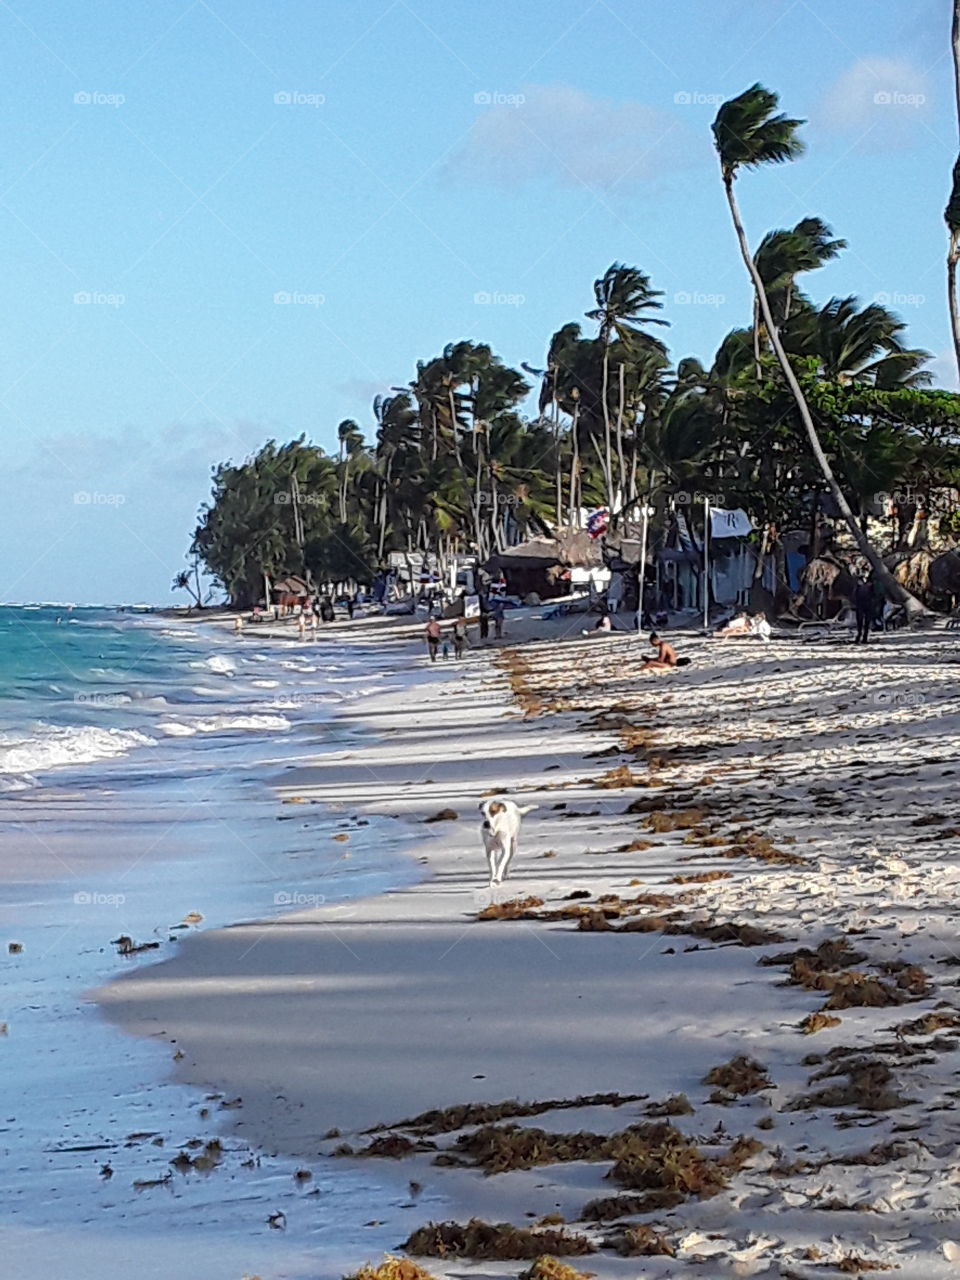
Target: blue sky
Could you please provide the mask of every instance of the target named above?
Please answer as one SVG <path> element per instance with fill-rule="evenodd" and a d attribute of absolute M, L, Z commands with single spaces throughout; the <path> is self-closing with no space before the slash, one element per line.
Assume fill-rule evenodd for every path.
<path fill-rule="evenodd" d="M 809 280 L 814 296 L 883 297 L 910 322 L 910 340 L 935 354 L 937 380 L 954 387 L 945 299 L 943 209 L 957 143 L 949 42 L 950 0 L 691 0 L 354 0 L 349 6 L 332 0 L 156 0 L 146 8 L 115 0 L 76 6 L 53 0 L 14 0 L 0 7 L 5 141 L 0 169 L 0 309 L 0 430 L 4 453 L 0 528 L 6 553 L 0 600 L 166 601 L 215 461 L 247 455 L 267 437 L 307 436 L 333 449 L 337 422 L 348 416 L 369 427 L 372 396 L 411 377 L 417 361 L 464 337 L 489 342 L 507 361 L 539 363 L 551 333 L 592 306 L 592 282 L 615 259 L 643 267 L 663 292 L 672 355 L 709 358 L 724 333 L 749 317 L 749 295 L 721 192 L 709 129 L 718 102 L 759 80 L 780 92 L 785 110 L 806 119 L 807 156 L 787 169 L 743 177 L 739 194 L 752 239 L 815 212 L 851 243 L 842 258 Z"/>

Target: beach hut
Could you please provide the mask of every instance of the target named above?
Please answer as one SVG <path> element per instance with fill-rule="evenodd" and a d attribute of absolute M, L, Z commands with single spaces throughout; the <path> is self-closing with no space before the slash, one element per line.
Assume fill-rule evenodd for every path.
<path fill-rule="evenodd" d="M 602 564 L 600 548 L 584 530 L 559 529 L 553 537 L 533 537 L 491 556 L 482 568 L 493 577 L 503 574 L 509 594 L 523 598 L 533 592 L 545 600 L 568 593 L 572 575 L 580 576 L 582 571 L 601 570 Z"/>
<path fill-rule="evenodd" d="M 305 580 L 294 575 L 288 576 L 274 581 L 271 588 L 272 602 L 282 610 L 294 608 L 306 603 L 311 593 L 308 585 Z"/>

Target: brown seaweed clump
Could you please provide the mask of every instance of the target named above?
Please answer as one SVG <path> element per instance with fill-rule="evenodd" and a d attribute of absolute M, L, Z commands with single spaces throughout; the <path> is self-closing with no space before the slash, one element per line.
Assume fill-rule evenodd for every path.
<path fill-rule="evenodd" d="M 434 1280 L 433 1275 L 412 1260 L 386 1255 L 384 1260 L 379 1266 L 365 1265 L 357 1272 L 344 1278 L 344 1280 Z"/>
<path fill-rule="evenodd" d="M 619 1107 L 626 1104 L 646 1100 L 647 1094 L 622 1094 L 614 1092 L 578 1096 L 571 1099 L 553 1099 L 526 1103 L 515 1100 L 493 1103 L 459 1104 L 443 1109 L 430 1110 L 390 1127 L 409 1129 L 426 1136 L 451 1132 L 471 1126 L 486 1125 L 509 1118 L 533 1116 L 556 1110 L 580 1109 L 597 1106 Z"/>
<path fill-rule="evenodd" d="M 744 1096 L 772 1087 L 766 1067 L 745 1055 L 737 1055 L 727 1063 L 711 1069 L 704 1078 L 703 1083 L 716 1086 L 720 1096 L 713 1095 L 710 1101 L 726 1101 L 731 1096 L 737 1097 Z"/>
<path fill-rule="evenodd" d="M 535 909 L 544 905 L 544 900 L 534 896 L 529 896 L 521 899 L 514 899 L 501 903 L 492 903 L 477 913 L 477 920 L 527 919 L 537 918 L 534 914 Z"/>
<path fill-rule="evenodd" d="M 413 1255 L 440 1257 L 468 1257 L 480 1260 L 534 1260 L 545 1254 L 555 1256 L 582 1256 L 595 1252 L 595 1247 L 585 1236 L 566 1232 L 561 1229 L 540 1229 L 518 1228 L 509 1223 L 489 1224 L 477 1219 L 472 1219 L 465 1225 L 454 1222 L 432 1223 L 413 1232 L 402 1247 Z"/>
<path fill-rule="evenodd" d="M 676 1251 L 665 1236 L 659 1234 L 652 1228 L 646 1225 L 626 1226 L 608 1242 L 623 1257 L 649 1256 L 659 1256 L 676 1257 Z"/>
<path fill-rule="evenodd" d="M 828 1068 L 818 1075 L 811 1077 L 811 1083 L 833 1076 L 846 1076 L 845 1080 L 795 1099 L 788 1105 L 787 1110 L 807 1110 L 823 1108 L 852 1108 L 872 1112 L 891 1110 L 907 1105 L 910 1100 L 898 1094 L 893 1086 L 893 1075 L 889 1067 L 879 1060 L 863 1057 L 849 1062 L 842 1067 Z"/>
<path fill-rule="evenodd" d="M 548 1254 L 544 1254 L 537 1258 L 530 1267 L 521 1273 L 519 1280 L 589 1280 L 593 1273 L 579 1271 Z"/>

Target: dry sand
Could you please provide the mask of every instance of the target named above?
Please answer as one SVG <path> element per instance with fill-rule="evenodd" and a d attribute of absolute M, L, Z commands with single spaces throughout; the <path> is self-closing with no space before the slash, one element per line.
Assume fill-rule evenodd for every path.
<path fill-rule="evenodd" d="M 377 1165 L 431 1200 L 430 1217 L 530 1223 L 556 1212 L 603 1250 L 583 1262 L 596 1275 L 825 1276 L 865 1258 L 898 1267 L 903 1280 L 955 1275 L 960 1254 L 957 1096 L 954 1080 L 956 941 L 960 647 L 949 633 L 885 637 L 873 646 L 680 639 L 694 665 L 659 679 L 638 674 L 643 646 L 632 636 L 583 639 L 571 620 L 552 627 L 575 638 L 468 656 L 463 665 L 424 666 L 416 700 L 355 703 L 347 715 L 368 727 L 370 742 L 285 776 L 284 802 L 334 804 L 350 814 L 385 813 L 422 824 L 423 884 L 378 898 L 286 915 L 274 922 L 202 933 L 186 940 L 176 959 L 137 972 L 97 993 L 105 1012 L 133 1032 L 178 1042 L 178 1079 L 243 1100 L 230 1117 L 237 1133 L 265 1149 L 316 1163 L 344 1143 L 362 1149 L 368 1126 L 392 1126 L 427 1109 L 477 1102 L 568 1100 L 595 1093 L 647 1094 L 649 1101 L 554 1110 L 520 1122 L 551 1131 L 611 1133 L 647 1121 L 651 1104 L 685 1093 L 691 1109 L 671 1121 L 714 1159 L 741 1133 L 764 1144 L 720 1193 L 628 1219 L 654 1225 L 677 1256 L 622 1260 L 608 1246 L 615 1227 L 580 1221 L 587 1200 L 619 1193 L 608 1159 L 558 1163 L 486 1177 L 475 1169 L 437 1166 L 433 1150 Z M 839 1024 L 806 1036 L 800 1021 L 823 1008 L 830 992 L 785 984 L 786 967 L 758 967 L 758 958 L 843 937 L 864 956 L 846 967 L 878 979 L 895 1006 L 838 1008 Z M 486 885 L 476 806 L 493 788 L 535 804 L 510 881 L 493 892 Z M 476 920 L 484 906 L 533 895 L 554 910 L 586 904 L 597 927 L 676 910 L 688 933 L 584 931 L 572 920 Z M 799 1097 L 849 1081 L 848 1076 L 809 1077 L 845 1061 L 804 1062 L 847 1047 L 870 1059 L 872 1093 L 795 1110 Z M 743 1097 L 718 1097 L 703 1076 L 739 1053 L 765 1066 L 770 1086 Z M 422 1259 L 435 1276 L 517 1275 L 524 1263 Z M 708 938 L 702 926 L 750 924 L 785 941 L 746 946 L 733 926 Z M 921 1036 L 901 1028 L 935 1009 L 948 1025 Z M 687 895 L 670 904 L 623 904 L 639 894 Z M 511 639 L 546 626 L 510 617 Z M 680 885 L 674 878 L 722 871 L 730 876 Z M 895 1141 L 865 1163 L 834 1163 Z M 429 1138 L 442 1149 L 456 1144 L 457 1132 Z M 383 631 L 399 643 L 412 632 Z"/>

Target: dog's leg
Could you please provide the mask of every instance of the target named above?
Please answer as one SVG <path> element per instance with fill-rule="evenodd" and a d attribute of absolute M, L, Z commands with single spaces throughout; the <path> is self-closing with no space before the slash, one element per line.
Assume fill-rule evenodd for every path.
<path fill-rule="evenodd" d="M 497 867 L 496 854 L 496 844 L 486 836 L 484 832 L 484 843 L 489 871 L 489 881 L 491 885 L 497 883 L 496 876 Z"/>
<path fill-rule="evenodd" d="M 506 878 L 510 864 L 515 854 L 517 846 L 517 839 L 516 835 L 511 835 L 507 840 L 503 855 L 501 862 L 500 875 L 501 880 Z"/>

